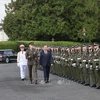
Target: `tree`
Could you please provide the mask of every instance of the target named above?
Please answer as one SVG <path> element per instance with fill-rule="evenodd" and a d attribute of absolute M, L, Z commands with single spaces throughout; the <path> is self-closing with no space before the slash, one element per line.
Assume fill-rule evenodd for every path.
<path fill-rule="evenodd" d="M 79 41 L 83 41 L 83 28 L 87 29 L 86 30 L 86 40 L 90 42 L 94 40 L 96 41 L 97 36 L 99 32 L 98 32 L 100 24 L 98 20 L 100 17 L 99 15 L 100 9 L 96 0 L 53 0 L 19 0 L 13 1 L 13 0 L 7 5 L 6 6 L 6 13 L 7 15 L 4 20 L 4 24 L 3 27 L 5 32 L 7 33 L 11 40 L 51 40 L 52 38 L 52 37 L 56 39 L 54 40 L 64 40 Z"/>

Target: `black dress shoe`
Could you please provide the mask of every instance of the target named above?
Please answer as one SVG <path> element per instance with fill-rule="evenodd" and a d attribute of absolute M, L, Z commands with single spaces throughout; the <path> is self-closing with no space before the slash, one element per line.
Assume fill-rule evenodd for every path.
<path fill-rule="evenodd" d="M 80 84 L 85 84 L 85 82 L 80 82 Z"/>
<path fill-rule="evenodd" d="M 76 82 L 81 83 L 81 81 L 78 81 Z"/>
<path fill-rule="evenodd" d="M 94 85 L 91 85 L 91 87 L 96 87 L 96 84 L 92 84 Z"/>
<path fill-rule="evenodd" d="M 100 89 L 100 86 L 97 86 L 96 89 Z"/>
<path fill-rule="evenodd" d="M 47 80 L 43 82 L 48 83 L 50 82 Z"/>
<path fill-rule="evenodd" d="M 25 77 L 24 80 L 27 80 Z"/>
<path fill-rule="evenodd" d="M 46 83 L 48 83 L 48 81 L 46 80 L 43 81 Z"/>
<path fill-rule="evenodd" d="M 37 79 L 34 83 L 34 84 L 38 84 L 37 81 Z"/>
<path fill-rule="evenodd" d="M 20 79 L 23 81 L 24 81 L 24 79 Z"/>
<path fill-rule="evenodd" d="M 47 80 L 47 83 L 49 83 L 49 80 Z"/>
<path fill-rule="evenodd" d="M 91 84 L 86 84 L 85 82 L 84 86 L 89 86 Z"/>

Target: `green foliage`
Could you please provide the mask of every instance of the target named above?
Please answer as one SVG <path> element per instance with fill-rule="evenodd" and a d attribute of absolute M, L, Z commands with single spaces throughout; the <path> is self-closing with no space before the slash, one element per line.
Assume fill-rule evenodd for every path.
<path fill-rule="evenodd" d="M 66 41 L 64 40 L 70 41 L 68 40 L 77 41 L 83 41 L 84 38 L 83 33 L 83 28 L 87 29 L 86 30 L 86 37 L 85 35 L 86 40 L 90 42 L 95 40 L 96 42 L 96 39 L 100 40 L 100 37 L 98 37 L 99 31 L 97 30 L 100 30 L 100 25 L 99 21 L 100 17 L 100 4 L 99 0 L 18 0 L 14 1 L 12 0 L 10 4 L 5 6 L 7 15 L 4 20 L 4 24 L 3 26 L 4 30 L 8 35 L 10 38 L 10 40 L 51 40 L 53 36 L 55 40 L 58 41 Z"/>
<path fill-rule="evenodd" d="M 27 48 L 28 46 L 28 44 L 32 41 L 8 41 L 6 42 L 0 42 L 0 49 L 14 49 L 15 51 L 19 51 L 19 45 L 22 44 L 24 44 Z M 34 45 L 37 46 L 44 46 L 45 45 L 52 46 L 56 47 L 54 46 L 72 46 L 79 45 L 82 43 L 76 42 L 69 42 L 61 41 L 63 42 L 58 41 L 58 42 L 44 41 L 34 41 Z"/>
<path fill-rule="evenodd" d="M 0 49 L 12 49 L 17 50 L 17 46 L 16 48 L 17 44 L 17 43 L 13 41 L 10 41 L 6 42 L 0 42 Z"/>

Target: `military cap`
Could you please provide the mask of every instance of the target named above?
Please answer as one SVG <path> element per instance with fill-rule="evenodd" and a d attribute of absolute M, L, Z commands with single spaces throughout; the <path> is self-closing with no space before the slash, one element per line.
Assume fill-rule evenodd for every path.
<path fill-rule="evenodd" d="M 34 42 L 30 42 L 29 45 L 34 45 Z"/>
<path fill-rule="evenodd" d="M 26 47 L 22 44 L 21 43 L 20 48 L 24 48 Z"/>

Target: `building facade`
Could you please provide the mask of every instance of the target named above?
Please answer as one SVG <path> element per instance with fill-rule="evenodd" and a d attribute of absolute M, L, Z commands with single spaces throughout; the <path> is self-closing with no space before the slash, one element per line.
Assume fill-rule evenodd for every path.
<path fill-rule="evenodd" d="M 8 41 L 9 39 L 9 38 L 5 32 L 4 31 L 2 27 L 2 23 L 0 23 L 0 41 Z"/>

